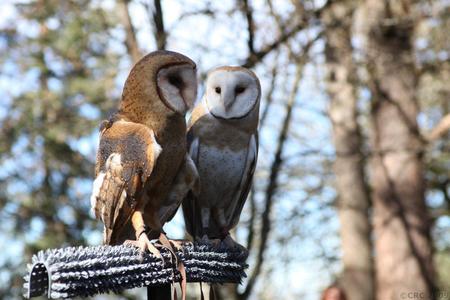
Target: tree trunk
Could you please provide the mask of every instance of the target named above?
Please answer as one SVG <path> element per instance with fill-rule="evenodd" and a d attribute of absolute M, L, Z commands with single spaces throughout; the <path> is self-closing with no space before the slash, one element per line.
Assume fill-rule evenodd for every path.
<path fill-rule="evenodd" d="M 419 111 L 416 99 L 417 77 L 415 72 L 413 52 L 413 37 L 414 27 L 411 1 L 396 2 L 373 0 L 367 0 L 365 9 L 368 13 L 365 18 L 368 25 L 368 64 L 373 102 L 372 109 L 373 131 L 372 144 L 374 152 L 371 168 L 373 190 L 376 262 L 377 299 L 435 299 L 434 272 L 432 262 L 432 244 L 430 236 L 431 225 L 424 199 L 424 180 L 422 154 L 423 146 L 416 119 Z"/>
<path fill-rule="evenodd" d="M 339 279 L 339 284 L 344 290 L 349 300 L 369 300 L 374 298 L 373 275 L 373 267 L 370 237 L 371 229 L 369 215 L 370 198 L 364 175 L 364 158 L 361 152 L 362 140 L 359 126 L 357 122 L 357 102 L 354 77 L 355 69 L 352 57 L 351 34 L 351 22 L 354 9 L 354 1 L 341 1 L 332 4 L 329 10 L 323 14 L 326 42 L 327 90 L 330 97 L 330 103 L 329 112 L 333 127 L 333 140 L 336 151 L 336 159 L 334 165 L 338 195 L 338 210 L 340 222 L 340 231 L 342 252 L 343 272 Z"/>

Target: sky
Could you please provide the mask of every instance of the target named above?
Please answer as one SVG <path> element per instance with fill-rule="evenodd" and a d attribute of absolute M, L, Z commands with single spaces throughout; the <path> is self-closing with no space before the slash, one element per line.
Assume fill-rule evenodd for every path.
<path fill-rule="evenodd" d="M 283 262 L 283 266 L 274 270 L 271 277 L 258 282 L 257 289 L 269 284 L 273 287 L 273 291 L 281 290 L 288 299 L 300 292 L 304 293 L 303 299 L 316 299 L 321 290 L 332 280 L 331 275 L 339 271 L 340 265 L 321 258 L 320 247 L 338 251 L 339 238 L 334 234 L 338 227 L 336 212 L 331 208 L 320 208 L 324 201 L 320 199 L 305 199 L 305 193 L 300 189 L 282 191 L 274 208 L 274 214 L 281 215 L 288 214 L 295 209 L 299 200 L 305 204 L 301 210 L 311 212 L 299 222 L 303 227 L 299 229 L 276 225 L 273 229 L 275 236 L 290 236 L 293 229 L 300 234 L 282 248 L 277 242 L 267 250 L 266 257 L 275 261 L 281 253 L 287 257 L 296 257 L 296 261 L 288 260 Z M 182 8 L 179 1 L 163 1 L 164 21 L 170 35 L 168 41 L 168 50 L 178 51 L 189 56 L 196 62 L 203 73 L 212 68 L 222 65 L 239 65 L 247 55 L 246 48 L 246 36 L 240 26 L 242 19 L 234 15 L 230 20 L 230 14 L 222 13 L 214 21 L 207 17 L 191 17 L 184 19 L 181 26 L 178 22 L 181 14 L 187 6 L 192 11 L 201 6 L 198 1 L 184 1 Z M 320 73 L 313 65 L 308 65 L 302 80 L 295 113 L 296 122 L 300 122 L 303 126 L 301 136 L 301 149 L 296 142 L 289 142 L 285 155 L 293 157 L 291 164 L 307 165 L 311 163 L 295 156 L 299 151 L 311 149 L 322 149 L 333 156 L 333 151 L 329 137 L 329 124 L 323 113 L 326 109 L 326 99 L 321 92 Z M 277 137 L 280 118 L 285 114 L 283 103 L 286 91 L 278 90 L 267 123 L 267 129 L 261 132 L 261 154 L 258 164 L 268 166 L 272 159 L 268 154 L 273 152 L 275 146 L 273 142 Z M 141 6 L 132 3 L 130 10 L 134 26 L 138 29 L 138 39 L 145 51 L 150 51 L 155 47 L 148 19 Z M 26 35 L 38 34 L 36 27 L 18 19 L 13 6 L 17 1 L 7 1 L 1 3 L 0 16 L 0 28 L 15 21 L 18 29 Z M 18 86 L 4 76 L 0 76 L 0 98 L 7 99 L 5 91 L 14 96 L 21 93 L 23 88 L 28 87 L 35 81 L 37 75 L 30 72 Z M 96 151 L 98 138 L 97 129 L 91 134 L 78 140 L 70 141 L 70 145 L 84 155 L 92 157 Z M 182 238 L 184 234 L 181 209 L 165 229 L 171 238 Z M 0 256 L 0 260 L 21 255 L 22 244 L 18 241 L 9 244 Z M 118 67 L 121 71 L 116 80 L 119 92 L 125 80 L 130 66 L 128 60 L 124 60 Z M 264 92 L 269 85 L 265 67 L 257 67 L 256 71 L 260 78 Z M 37 220 L 33 224 L 33 229 L 26 238 L 32 240 L 40 234 L 44 225 Z M 317 184 L 318 177 L 312 174 L 304 177 L 305 182 L 298 182 L 299 187 Z M 89 232 L 89 244 L 94 245 L 101 243 L 101 232 Z M 113 9 L 114 1 L 94 1 L 94 5 L 100 5 L 106 9 Z M 226 11 L 232 8 L 232 1 L 221 1 L 219 10 Z M 316 226 L 324 214 L 328 220 L 329 226 L 322 229 Z M 288 84 L 295 70 L 290 66 L 283 75 Z M 327 236 L 326 240 L 316 241 L 310 232 L 329 231 L 320 233 L 320 236 Z M 96 116 L 96 111 L 87 105 L 82 110 L 85 115 Z M 90 181 L 80 184 L 80 189 L 88 194 L 91 186 Z M 271 37 L 260 36 L 256 40 L 257 48 Z M 255 177 L 255 184 L 262 185 L 265 179 L 263 175 Z M 334 191 L 328 189 L 324 196 L 328 199 L 334 198 Z M 263 24 L 264 15 L 255 15 L 255 21 Z M 313 132 L 320 138 L 314 140 L 304 138 Z M 246 235 L 245 230 L 238 230 L 237 234 L 242 240 Z M 14 67 L 3 66 L 3 70 L 15 73 Z M 0 117 L 6 113 L 5 106 L 0 106 Z M 264 1 L 254 1 L 255 6 L 262 6 Z M 313 215 L 319 208 L 325 210 L 319 215 Z M 70 210 L 62 213 L 70 217 Z M 213 51 L 202 51 L 206 46 Z M 322 46 L 318 45 L 317 53 L 321 51 Z M 290 289 L 282 289 L 287 283 Z M 0 282 L 5 274 L 0 273 Z M 197 97 L 201 98 L 201 87 Z M 244 213 L 243 222 L 248 217 Z M 281 12 L 284 7 L 277 7 Z M 0 233 L 0 239 L 5 233 Z M 3 229 L 8 230 L 7 224 Z"/>
<path fill-rule="evenodd" d="M 286 185 L 286 189 L 280 189 L 273 212 L 274 215 L 286 217 L 297 210 L 304 215 L 298 220 L 299 227 L 284 226 L 281 222 L 274 227 L 272 235 L 278 238 L 297 233 L 284 247 L 277 243 L 268 249 L 266 256 L 274 261 L 281 257 L 296 258 L 283 261 L 282 265 L 274 270 L 272 276 L 264 280 L 260 280 L 257 287 L 261 288 L 266 285 L 272 285 L 274 291 L 282 291 L 287 299 L 298 293 L 304 293 L 302 299 L 317 299 L 321 290 L 333 280 L 333 275 L 340 271 L 341 265 L 339 261 L 331 260 L 327 257 L 340 256 L 337 215 L 333 207 L 324 204 L 332 202 L 336 195 L 332 187 L 325 189 L 323 193 L 315 198 L 307 198 L 306 188 L 316 185 L 322 180 L 320 172 L 323 157 L 305 156 L 298 156 L 298 152 L 320 149 L 321 153 L 332 158 L 334 154 L 330 133 L 330 125 L 325 115 L 327 108 L 327 99 L 323 92 L 323 71 L 317 64 L 321 62 L 320 54 L 324 45 L 318 42 L 313 51 L 316 60 L 306 65 L 297 97 L 293 126 L 290 134 L 292 138 L 286 147 L 285 157 L 293 157 L 285 163 L 291 166 L 303 166 L 312 173 L 301 176 L 302 180 L 296 180 L 288 177 L 280 178 L 280 182 Z M 214 20 L 204 16 L 184 17 L 182 24 L 178 22 L 182 12 L 188 8 L 193 11 L 202 6 L 201 2 L 192 0 L 184 1 L 182 7 L 179 1 L 167 0 L 163 4 L 165 26 L 170 34 L 168 41 L 168 49 L 186 54 L 197 62 L 201 73 L 221 65 L 239 65 L 247 55 L 246 48 L 246 36 L 240 25 L 244 20 L 238 16 L 222 13 Z M 279 89 L 275 92 L 275 102 L 271 108 L 267 124 L 261 134 L 261 154 L 258 163 L 262 171 L 255 177 L 255 184 L 261 186 L 266 182 L 264 168 L 271 163 L 272 157 L 268 154 L 273 153 L 281 118 L 285 113 L 283 105 L 294 70 L 292 66 L 288 66 L 281 75 L 280 82 L 285 81 L 287 90 Z M 37 75 L 30 71 L 20 82 L 5 75 L 5 71 L 15 74 L 14 66 L 2 65 L 3 73 L 0 77 L 0 98 L 4 101 L 0 106 L 0 119 L 7 113 L 7 107 L 10 96 L 18 95 L 25 89 L 33 86 Z M 148 19 L 141 6 L 134 3 L 130 8 L 133 24 L 138 29 L 138 39 L 145 51 L 151 51 L 155 45 Z M 13 6 L 20 1 L 5 0 L 0 5 L 0 29 L 14 21 L 18 29 L 29 36 L 37 33 L 36 27 L 18 19 Z M 69 141 L 70 145 L 85 156 L 94 157 L 97 148 L 98 134 L 96 128 L 84 138 Z M 264 93 L 269 87 L 268 68 L 269 63 L 283 63 L 283 57 L 278 58 L 270 56 L 263 66 L 257 66 L 255 70 L 261 80 Z M 180 209 L 175 219 L 164 227 L 171 238 L 182 238 L 184 234 L 182 214 Z M 22 255 L 22 242 L 13 240 L 0 251 L 0 261 Z M 121 72 L 116 80 L 118 94 L 130 68 L 129 60 L 124 59 L 118 67 Z M 42 231 L 43 224 L 37 219 L 33 224 L 33 229 L 26 238 L 33 241 Z M 213 3 L 211 8 L 223 11 L 231 10 L 233 1 L 218 1 Z M 89 232 L 89 244 L 94 245 L 101 243 L 101 232 Z M 85 116 L 98 117 L 98 111 L 88 105 L 80 108 Z M 114 8 L 114 1 L 93 1 L 93 5 L 99 5 L 107 9 Z M 265 14 L 255 14 L 255 21 L 262 26 L 271 27 L 264 20 Z M 83 182 L 78 185 L 83 193 L 89 194 L 92 182 Z M 273 37 L 258 35 L 256 41 L 257 48 Z M 450 227 L 450 217 L 438 220 L 438 227 Z M 8 224 L 2 224 L 1 241 L 8 233 Z M 246 231 L 241 229 L 236 232 L 239 239 L 245 239 Z M 252 1 L 254 6 L 262 8 L 264 1 Z M 5 275 L 5 272 L 0 272 L 0 285 Z M 280 5 L 276 10 L 283 12 L 286 8 Z M 245 222 L 249 217 L 244 213 L 241 221 Z M 0 172 L 8 172 L 7 164 Z M 62 211 L 66 216 L 70 217 L 70 211 Z M 314 29 L 307 34 L 310 36 L 315 34 Z M 441 201 L 432 196 L 430 201 Z M 299 38 L 307 41 L 307 35 Z M 257 195 L 257 200 L 261 201 L 261 195 Z M 198 99 L 203 90 L 200 87 Z M 12 188 L 21 189 L 20 185 Z M 203 51 L 206 47 L 211 51 Z M 2 47 L 0 39 L 0 51 Z"/>

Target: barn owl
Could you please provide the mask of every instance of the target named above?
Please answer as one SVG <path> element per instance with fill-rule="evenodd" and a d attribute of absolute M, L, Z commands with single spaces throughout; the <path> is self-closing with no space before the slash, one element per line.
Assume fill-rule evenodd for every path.
<path fill-rule="evenodd" d="M 257 130 L 259 115 L 259 106 L 261 90 L 259 80 L 253 72 L 241 67 L 220 67 L 210 72 L 207 78 L 205 95 L 193 111 L 188 125 L 188 143 L 189 153 L 196 165 L 200 180 L 200 188 L 197 196 L 190 194 L 183 202 L 183 210 L 186 227 L 189 234 L 196 238 L 207 239 L 220 239 L 229 247 L 238 246 L 229 235 L 229 231 L 237 224 L 251 185 L 258 154 L 258 134 Z"/>
<path fill-rule="evenodd" d="M 134 235 L 136 239 L 125 242 L 138 246 L 142 251 L 147 249 L 157 256 L 161 256 L 159 252 L 149 240 L 157 237 L 164 245 L 169 243 L 162 230 L 162 226 L 173 217 L 182 200 L 187 188 L 192 188 L 195 182 L 196 170 L 190 158 L 186 156 L 186 130 L 185 113 L 191 108 L 196 97 L 197 85 L 195 63 L 187 57 L 178 53 L 166 51 L 157 51 L 144 56 L 132 69 L 125 83 L 118 112 L 108 121 L 104 121 L 100 129 L 100 139 L 95 171 L 96 176 L 91 197 L 91 205 L 96 217 L 104 222 L 104 243 L 112 245 L 120 244 Z M 174 184 L 176 189 L 170 192 Z"/>

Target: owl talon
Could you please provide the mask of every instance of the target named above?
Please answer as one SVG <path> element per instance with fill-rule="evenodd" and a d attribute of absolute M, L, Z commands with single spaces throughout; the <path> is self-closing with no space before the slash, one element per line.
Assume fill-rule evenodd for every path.
<path fill-rule="evenodd" d="M 145 233 L 144 233 L 140 235 L 138 240 L 126 240 L 123 245 L 129 245 L 137 247 L 142 252 L 140 253 L 145 253 L 147 250 L 156 257 L 160 259 L 162 259 L 161 253 L 160 252 L 150 241 Z"/>
<path fill-rule="evenodd" d="M 230 235 L 231 234 L 227 234 L 223 240 L 222 239 L 222 243 L 226 248 L 230 249 L 234 249 L 233 248 L 237 247 L 238 243 L 234 241 Z"/>
<path fill-rule="evenodd" d="M 180 242 L 173 240 L 169 240 L 165 234 L 161 232 L 159 239 L 159 240 L 163 246 L 164 247 L 168 248 L 172 255 L 175 260 L 175 264 L 182 277 L 180 284 L 182 295 L 181 299 L 184 300 L 186 299 L 186 273 L 184 265 L 182 261 L 177 258 L 176 251 L 182 250 L 181 242 Z"/>
<path fill-rule="evenodd" d="M 210 242 L 210 240 L 206 234 L 199 240 L 201 243 L 209 244 Z"/>
<path fill-rule="evenodd" d="M 218 249 L 220 247 L 221 241 L 220 239 L 212 239 L 211 241 L 210 239 L 210 244 L 216 249 Z"/>
<path fill-rule="evenodd" d="M 169 240 L 165 234 L 163 233 L 161 233 L 158 239 L 158 240 L 161 244 L 162 245 L 170 250 L 173 250 L 172 246 L 169 241 Z"/>
<path fill-rule="evenodd" d="M 173 249 L 177 251 L 181 251 L 182 249 L 182 242 L 180 241 L 173 240 L 169 240 L 170 244 L 172 245 Z"/>
<path fill-rule="evenodd" d="M 161 233 L 158 239 L 161 245 L 161 247 L 163 247 L 170 251 L 171 255 L 172 253 L 172 258 L 176 259 L 175 260 L 175 264 L 178 265 L 178 258 L 176 254 L 176 250 L 174 246 L 164 233 Z"/>
<path fill-rule="evenodd" d="M 202 244 L 208 245 L 214 249 L 218 249 L 221 243 L 221 240 L 219 239 L 211 239 L 206 235 L 205 235 L 198 241 Z"/>
<path fill-rule="evenodd" d="M 203 244 L 206 245 L 211 246 L 211 241 L 206 234 L 201 238 L 197 239 L 197 241 L 199 244 Z"/>
<path fill-rule="evenodd" d="M 228 234 L 221 242 L 222 247 L 226 249 L 233 250 L 235 250 L 242 253 L 244 255 L 248 255 L 248 251 L 247 248 L 246 248 L 237 242 Z"/>
<path fill-rule="evenodd" d="M 152 243 L 148 243 L 147 246 L 147 250 L 148 250 L 156 257 L 163 260 L 162 256 L 160 252 Z"/>

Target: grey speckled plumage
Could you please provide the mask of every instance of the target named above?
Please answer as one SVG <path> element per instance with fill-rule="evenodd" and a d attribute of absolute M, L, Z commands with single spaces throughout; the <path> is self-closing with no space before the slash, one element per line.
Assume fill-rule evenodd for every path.
<path fill-rule="evenodd" d="M 200 178 L 200 190 L 198 195 L 190 194 L 183 202 L 183 209 L 187 232 L 196 238 L 223 239 L 228 236 L 229 231 L 237 224 L 250 189 L 256 164 L 258 152 L 258 134 L 257 130 L 259 113 L 260 87 L 259 80 L 253 72 L 241 67 L 220 67 L 209 73 L 206 85 L 206 93 L 202 100 L 194 109 L 189 123 L 188 136 L 188 144 L 189 152 L 197 168 Z"/>

